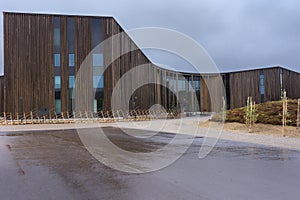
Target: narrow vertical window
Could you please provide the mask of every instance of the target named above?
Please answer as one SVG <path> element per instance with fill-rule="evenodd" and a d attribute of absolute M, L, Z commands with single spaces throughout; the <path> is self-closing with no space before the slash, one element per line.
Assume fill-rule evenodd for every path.
<path fill-rule="evenodd" d="M 75 22 L 73 17 L 69 17 L 68 20 L 67 30 L 68 40 L 68 54 L 69 72 L 69 111 L 72 111 L 73 103 L 73 90 L 75 87 L 75 63 L 76 65 L 75 60 Z"/>
<path fill-rule="evenodd" d="M 261 102 L 264 102 L 265 91 L 264 82 L 264 71 L 262 70 L 260 70 L 260 88 Z"/>
<path fill-rule="evenodd" d="M 68 18 L 68 45 L 69 61 L 69 65 L 70 67 L 74 67 L 75 65 L 75 22 L 73 17 L 69 17 L 71 18 Z"/>
<path fill-rule="evenodd" d="M 60 38 L 60 18 L 59 16 L 55 16 L 54 19 L 54 42 L 54 73 L 55 75 L 54 80 L 55 98 L 55 109 L 56 113 L 61 113 L 61 79 L 60 68 L 59 68 L 61 64 L 60 61 Z"/>
<path fill-rule="evenodd" d="M 104 105 L 103 106 L 104 99 L 103 101 L 104 95 L 104 79 L 103 75 L 104 65 L 104 59 L 102 47 L 99 44 L 103 41 L 102 24 L 102 19 L 100 18 L 93 18 L 92 21 L 92 46 L 93 52 L 92 56 L 93 76 L 93 87 L 95 92 L 94 107 L 94 112 L 98 111 L 103 109 Z"/>
<path fill-rule="evenodd" d="M 59 17 L 54 17 L 54 63 L 55 67 L 60 67 L 60 22 Z"/>

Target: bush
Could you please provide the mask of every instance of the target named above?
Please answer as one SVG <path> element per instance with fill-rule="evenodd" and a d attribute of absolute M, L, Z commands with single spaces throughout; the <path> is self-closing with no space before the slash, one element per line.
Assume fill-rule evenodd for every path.
<path fill-rule="evenodd" d="M 256 124 L 257 123 L 267 124 L 278 125 L 282 125 L 282 101 L 275 101 L 273 102 L 268 102 L 256 105 L 257 113 L 258 115 Z M 226 111 L 226 122 L 232 122 L 245 123 L 245 119 L 244 118 L 246 111 L 246 107 L 241 107 L 243 108 L 239 108 L 231 110 Z M 297 100 L 288 100 L 288 111 L 289 115 L 287 121 L 287 125 L 292 126 L 296 126 L 297 116 L 297 107 L 298 103 Z M 219 118 L 221 118 L 220 114 L 216 114 L 216 115 L 212 117 L 212 121 L 218 121 Z"/>

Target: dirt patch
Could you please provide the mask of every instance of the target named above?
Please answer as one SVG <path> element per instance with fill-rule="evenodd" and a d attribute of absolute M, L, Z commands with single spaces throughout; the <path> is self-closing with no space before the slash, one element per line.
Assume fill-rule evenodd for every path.
<path fill-rule="evenodd" d="M 283 129 L 282 126 L 263 124 L 255 124 L 254 128 L 253 129 L 253 133 L 256 134 L 275 135 L 273 136 L 283 137 L 300 138 L 300 129 L 295 127 L 289 126 L 288 126 Z M 223 130 L 226 130 L 234 132 L 244 133 L 248 133 L 248 129 L 245 125 L 245 124 L 233 122 L 226 122 L 224 125 Z M 199 126 L 204 128 L 213 127 L 221 127 L 219 122 L 207 121 L 199 123 Z"/>

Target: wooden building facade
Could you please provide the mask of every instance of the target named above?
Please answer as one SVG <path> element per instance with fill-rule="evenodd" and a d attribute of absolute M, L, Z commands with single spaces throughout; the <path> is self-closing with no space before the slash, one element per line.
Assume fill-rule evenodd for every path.
<path fill-rule="evenodd" d="M 73 16 L 41 14 L 10 13 L 4 12 L 4 78 L 0 77 L 1 112 L 18 113 L 41 110 L 59 113 L 59 112 L 86 111 L 96 112 L 100 110 L 123 109 L 122 101 L 128 101 L 126 105 L 130 109 L 148 109 L 157 104 L 161 105 L 166 109 L 174 108 L 189 112 L 208 112 L 220 110 L 222 105 L 222 97 L 226 97 L 228 108 L 245 106 L 247 96 L 252 96 L 257 103 L 261 102 L 280 99 L 281 89 L 285 88 L 290 98 L 300 98 L 299 88 L 295 83 L 299 83 L 300 77 L 299 73 L 294 72 L 278 67 L 264 69 L 218 74 L 193 74 L 176 72 L 163 69 L 155 65 L 150 61 L 112 17 Z M 116 94 L 117 99 L 112 98 L 112 94 Z"/>

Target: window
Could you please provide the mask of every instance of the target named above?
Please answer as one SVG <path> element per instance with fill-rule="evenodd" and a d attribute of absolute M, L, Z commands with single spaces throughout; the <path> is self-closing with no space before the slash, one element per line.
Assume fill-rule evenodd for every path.
<path fill-rule="evenodd" d="M 60 89 L 61 87 L 61 83 L 60 76 L 55 76 L 55 89 Z"/>
<path fill-rule="evenodd" d="M 75 65 L 75 54 L 69 54 L 69 65 L 70 67 L 74 67 Z"/>
<path fill-rule="evenodd" d="M 73 76 L 69 76 L 69 88 L 75 88 L 75 77 Z"/>
<path fill-rule="evenodd" d="M 99 66 L 103 66 L 103 54 L 94 54 L 92 55 L 93 65 L 94 67 Z"/>
<path fill-rule="evenodd" d="M 193 84 L 193 86 L 196 91 L 199 91 L 200 89 L 200 77 L 193 77 L 194 86 Z"/>
<path fill-rule="evenodd" d="M 68 17 L 67 33 L 68 37 L 68 52 L 69 70 L 69 111 L 71 111 L 72 113 L 73 107 L 73 90 L 75 87 L 75 63 L 75 22 L 74 17 Z"/>
<path fill-rule="evenodd" d="M 103 40 L 102 25 L 102 19 L 100 18 L 93 18 L 92 21 L 92 48 L 94 49 L 96 46 L 97 48 L 97 52 L 100 53 L 102 52 L 102 49 L 99 49 L 99 47 L 97 47 Z"/>
<path fill-rule="evenodd" d="M 93 87 L 96 88 L 103 88 L 104 84 L 103 76 L 93 76 Z"/>
<path fill-rule="evenodd" d="M 94 112 L 97 112 L 98 105 L 97 107 L 98 104 L 97 99 L 94 99 Z"/>
<path fill-rule="evenodd" d="M 60 54 L 54 54 L 54 66 L 56 67 L 60 67 Z"/>
<path fill-rule="evenodd" d="M 55 102 L 55 112 L 57 113 L 61 113 L 61 100 L 60 99 L 56 99 Z"/>
<path fill-rule="evenodd" d="M 68 48 L 69 54 L 74 54 L 74 50 L 75 50 L 74 46 L 75 42 L 75 22 L 73 17 L 69 17 L 68 20 Z"/>
<path fill-rule="evenodd" d="M 262 69 L 260 72 L 260 90 L 261 98 L 261 102 L 264 102 L 265 89 L 264 86 L 264 72 Z"/>
<path fill-rule="evenodd" d="M 54 19 L 54 52 L 55 54 L 59 54 L 60 52 L 60 18 L 57 16 L 55 16 Z"/>

